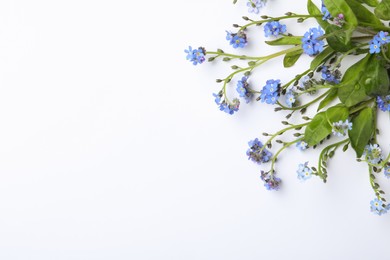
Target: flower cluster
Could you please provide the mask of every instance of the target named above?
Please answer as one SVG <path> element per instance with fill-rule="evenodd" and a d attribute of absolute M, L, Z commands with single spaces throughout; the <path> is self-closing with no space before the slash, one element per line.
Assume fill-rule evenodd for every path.
<path fill-rule="evenodd" d="M 185 53 L 187 53 L 186 59 L 193 63 L 193 65 L 195 65 L 203 63 L 205 61 L 205 57 L 206 51 L 203 47 L 199 47 L 198 49 L 193 49 L 191 48 L 193 47 L 189 46 L 188 50 L 185 50 Z"/>
<path fill-rule="evenodd" d="M 276 80 L 270 79 L 272 80 L 267 80 L 266 84 L 261 91 L 261 95 L 260 96 L 261 102 L 265 102 L 268 104 L 274 104 L 277 102 L 280 95 L 280 80 Z"/>
<path fill-rule="evenodd" d="M 313 172 L 311 168 L 308 167 L 308 162 L 303 163 L 305 164 L 299 164 L 299 167 L 297 171 L 298 177 L 298 179 L 304 181 L 310 178 L 311 178 Z"/>
<path fill-rule="evenodd" d="M 332 133 L 336 136 L 342 137 L 346 135 L 348 130 L 352 130 L 352 123 L 348 121 L 348 119 L 344 121 L 346 122 L 341 121 L 335 122 L 332 124 L 333 130 L 332 128 Z"/>
<path fill-rule="evenodd" d="M 247 4 L 248 10 L 248 12 L 257 14 L 259 13 L 261 8 L 265 6 L 266 2 L 266 0 L 248 0 Z"/>
<path fill-rule="evenodd" d="M 370 42 L 370 49 L 369 51 L 371 54 L 378 53 L 381 51 L 381 47 L 390 43 L 390 37 L 388 32 L 381 31 L 377 34 L 376 34 Z"/>
<path fill-rule="evenodd" d="M 302 47 L 304 52 L 310 56 L 313 56 L 318 54 L 323 51 L 324 44 L 325 44 L 323 40 L 322 41 L 320 37 L 324 35 L 323 29 L 319 28 L 312 28 L 307 32 L 305 33 L 302 39 Z"/>
<path fill-rule="evenodd" d="M 244 76 L 242 79 L 237 82 L 237 87 L 236 89 L 240 97 L 244 98 L 247 104 L 248 103 L 250 102 L 253 96 L 253 94 L 249 88 L 249 83 L 247 82 L 248 78 Z"/>
<path fill-rule="evenodd" d="M 266 44 L 280 47 L 275 53 L 263 56 L 250 56 L 221 50 L 209 51 L 202 47 L 195 49 L 190 47 L 185 51 L 187 60 L 195 65 L 203 63 L 207 56 L 209 62 L 220 60 L 227 63 L 234 62 L 229 66 L 233 71 L 225 77 L 216 80 L 221 86 L 219 91 L 213 95 L 220 110 L 233 116 L 239 109 L 240 100 L 249 103 L 255 100 L 274 107 L 275 112 L 282 111 L 287 120 L 282 120 L 283 127 L 274 133 L 262 133 L 267 139 L 263 142 L 256 138 L 248 142 L 249 148 L 246 152 L 248 159 L 259 165 L 269 169 L 260 171 L 260 177 L 267 190 L 278 190 L 282 180 L 276 176 L 276 165 L 283 151 L 292 146 L 304 153 L 320 149 L 318 161 L 313 168 L 307 162 L 298 164 L 297 176 L 298 180 L 305 181 L 315 176 L 326 183 L 328 176 L 328 166 L 332 158 L 341 150 L 353 149 L 358 161 L 366 164 L 370 182 L 375 197 L 370 204 L 372 212 L 381 216 L 390 210 L 390 205 L 386 201 L 384 192 L 377 179 L 379 173 L 390 179 L 390 153 L 386 156 L 379 144 L 377 136 L 379 132 L 377 118 L 378 111 L 390 113 L 390 49 L 388 45 L 390 41 L 390 27 L 383 22 L 390 20 L 390 14 L 385 4 L 380 4 L 376 1 L 322 0 L 320 8 L 310 0 L 306 0 L 308 9 L 308 14 L 297 14 L 290 11 L 276 18 L 261 14 L 260 19 L 243 16 L 244 24 L 234 24 L 235 32 L 226 31 L 226 38 L 232 50 L 244 48 L 249 45 L 251 29 L 262 28 Z M 299 60 L 304 53 L 313 59 L 302 72 L 285 80 L 275 69 L 263 84 L 257 83 L 252 76 L 260 66 L 275 58 L 282 57 L 284 68 L 290 68 Z M 311 18 L 319 24 L 298 35 L 293 35 L 282 20 L 292 19 L 301 24 Z M 248 13 L 258 15 L 266 0 L 247 0 Z M 238 97 L 229 100 L 231 83 L 236 82 L 234 94 Z M 312 115 L 306 116 L 312 111 L 317 111 Z M 262 105 L 258 102 L 252 106 Z"/>
<path fill-rule="evenodd" d="M 266 23 L 264 27 L 265 37 L 273 36 L 277 36 L 286 32 L 286 25 L 284 25 L 277 21 L 273 21 Z"/>
<path fill-rule="evenodd" d="M 249 140 L 248 144 L 250 148 L 248 149 L 246 153 L 249 159 L 258 164 L 269 162 L 272 156 L 272 153 L 266 149 L 263 145 L 261 141 L 258 140 L 258 138 L 255 139 L 250 141 Z"/>
<path fill-rule="evenodd" d="M 239 33 L 234 33 L 226 31 L 227 35 L 226 36 L 226 40 L 229 41 L 230 45 L 232 45 L 233 48 L 244 48 L 247 44 L 247 39 L 246 35 L 243 31 L 237 32 Z"/>
<path fill-rule="evenodd" d="M 390 95 L 386 95 L 388 96 L 377 96 L 377 101 L 378 109 L 379 107 L 382 111 L 387 112 L 385 111 L 390 111 Z"/>

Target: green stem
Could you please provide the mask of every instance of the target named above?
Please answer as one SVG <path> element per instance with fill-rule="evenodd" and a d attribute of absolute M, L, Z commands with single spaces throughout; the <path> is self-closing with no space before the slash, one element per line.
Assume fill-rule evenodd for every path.
<path fill-rule="evenodd" d="M 300 141 L 304 139 L 302 138 L 300 138 L 290 142 L 284 143 L 283 147 L 281 147 L 273 157 L 271 163 L 271 167 L 270 174 L 273 175 L 274 171 L 274 166 L 277 159 L 277 158 L 282 151 L 290 146 L 295 143 L 299 142 Z"/>
<path fill-rule="evenodd" d="M 313 18 L 322 17 L 322 15 L 302 15 L 295 14 L 288 16 L 284 16 L 272 18 L 272 17 L 267 19 L 255 21 L 252 21 L 252 22 L 245 25 L 241 26 L 239 31 L 240 31 L 244 30 L 250 26 L 255 25 L 259 25 L 266 22 L 277 21 L 286 19 L 299 18 Z"/>
<path fill-rule="evenodd" d="M 326 181 L 326 176 L 322 171 L 321 169 L 322 167 L 321 163 L 324 161 L 323 158 L 325 153 L 329 151 L 330 149 L 334 148 L 333 152 L 334 151 L 341 145 L 350 140 L 348 138 L 341 141 L 330 145 L 324 148 L 321 152 L 319 156 L 318 167 L 318 175 L 325 183 Z"/>
<path fill-rule="evenodd" d="M 281 135 L 287 131 L 294 129 L 301 128 L 304 126 L 308 125 L 310 123 L 302 123 L 304 124 L 292 125 L 281 130 L 280 130 L 274 134 L 265 142 L 263 146 L 260 150 L 260 154 L 267 146 L 267 145 L 271 143 L 274 138 L 280 135 Z"/>
<path fill-rule="evenodd" d="M 218 55 L 215 58 L 222 56 L 227 57 L 240 59 L 245 60 L 258 60 L 263 58 L 261 57 L 257 57 L 242 55 L 238 55 L 227 53 L 218 52 L 212 51 L 206 51 L 206 55 Z"/>
<path fill-rule="evenodd" d="M 330 88 L 329 90 L 325 92 L 321 95 L 310 102 L 306 103 L 306 104 L 301 106 L 295 107 L 290 108 L 283 105 L 279 102 L 276 103 L 284 110 L 298 110 L 304 108 L 306 108 L 322 99 L 323 98 L 327 95 L 328 95 L 331 90 Z"/>
<path fill-rule="evenodd" d="M 352 114 L 357 112 L 367 107 L 367 105 L 368 105 L 373 102 L 374 98 L 372 98 L 370 99 L 360 103 L 358 106 L 350 108 L 349 114 Z"/>
<path fill-rule="evenodd" d="M 308 74 L 311 70 L 312 69 L 309 69 L 304 72 L 298 75 L 294 78 L 282 86 L 282 89 L 286 89 L 289 86 L 294 82 L 298 80 L 304 76 L 304 75 Z"/>

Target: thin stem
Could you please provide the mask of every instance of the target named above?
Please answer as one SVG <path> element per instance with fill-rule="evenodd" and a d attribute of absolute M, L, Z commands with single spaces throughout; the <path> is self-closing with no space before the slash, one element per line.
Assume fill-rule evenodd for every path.
<path fill-rule="evenodd" d="M 321 95 L 313 100 L 309 102 L 304 105 L 296 107 L 294 107 L 290 108 L 283 105 L 279 102 L 276 103 L 284 110 L 298 110 L 304 108 L 306 108 L 322 99 L 323 98 L 327 95 L 328 95 L 331 90 L 330 88 L 329 90 L 325 92 Z"/>
<path fill-rule="evenodd" d="M 287 148 L 293 144 L 298 142 L 304 139 L 302 138 L 298 138 L 300 139 L 297 139 L 293 141 L 284 143 L 283 146 L 284 147 L 281 147 L 273 157 L 271 163 L 271 167 L 270 174 L 273 175 L 274 171 L 274 166 L 277 159 L 277 158 L 282 151 Z"/>
<path fill-rule="evenodd" d="M 255 21 L 252 21 L 252 22 L 245 25 L 241 26 L 239 31 L 240 31 L 244 30 L 250 26 L 255 25 L 261 25 L 261 24 L 266 22 L 277 21 L 286 19 L 299 18 L 313 18 L 322 17 L 322 15 L 302 15 L 295 14 L 288 16 L 284 16 L 272 18 L 272 17 L 267 19 Z"/>

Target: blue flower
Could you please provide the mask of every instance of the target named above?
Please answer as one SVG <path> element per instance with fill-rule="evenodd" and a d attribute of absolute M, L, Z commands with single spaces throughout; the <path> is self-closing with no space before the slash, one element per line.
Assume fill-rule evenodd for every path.
<path fill-rule="evenodd" d="M 261 176 L 259 177 L 263 180 L 264 184 L 264 185 L 267 189 L 268 190 L 277 190 L 280 188 L 281 180 L 281 179 L 277 177 L 273 174 L 269 174 L 268 172 L 261 171 Z"/>
<path fill-rule="evenodd" d="M 303 163 L 305 164 L 299 164 L 299 167 L 297 171 L 298 177 L 298 179 L 304 181 L 310 178 L 311 178 L 312 174 L 312 168 L 311 170 L 308 166 L 308 162 Z"/>
<path fill-rule="evenodd" d="M 262 102 L 266 102 L 268 104 L 275 104 L 277 101 L 280 95 L 280 80 L 267 80 L 266 84 L 261 91 L 261 93 L 260 97 Z"/>
<path fill-rule="evenodd" d="M 220 110 L 231 115 L 232 115 L 239 110 L 240 102 L 237 98 L 233 99 L 233 101 L 231 102 L 226 102 L 226 100 L 222 100 L 223 94 L 223 93 L 221 90 L 218 94 L 214 93 L 213 94 L 214 98 L 215 96 L 215 102 L 219 107 Z"/>
<path fill-rule="evenodd" d="M 248 103 L 251 101 L 251 100 L 253 96 L 253 92 L 252 94 L 249 89 L 249 85 L 247 81 L 247 77 L 243 76 L 242 79 L 237 82 L 237 87 L 236 89 L 239 94 L 239 96 L 244 98 L 247 104 Z"/>
<path fill-rule="evenodd" d="M 381 31 L 376 35 L 374 36 L 374 40 L 375 40 L 381 44 L 379 45 L 382 45 L 390 43 L 390 37 L 388 32 Z"/>
<path fill-rule="evenodd" d="M 296 101 L 296 97 L 297 93 L 292 89 L 288 90 L 285 96 L 285 100 L 288 107 L 290 108 L 294 106 L 297 100 Z"/>
<path fill-rule="evenodd" d="M 266 25 L 264 27 L 265 37 L 273 36 L 277 36 L 286 32 L 286 25 L 283 25 L 277 21 L 273 21 L 266 23 Z"/>
<path fill-rule="evenodd" d="M 232 44 L 233 48 L 244 48 L 247 44 L 247 39 L 246 34 L 242 31 L 237 32 L 239 33 L 233 33 L 226 31 L 227 35 L 226 36 L 226 40 L 228 40 L 231 46 Z"/>
<path fill-rule="evenodd" d="M 248 12 L 258 14 L 261 8 L 265 6 L 266 0 L 248 0 L 247 4 L 248 10 Z"/>
<path fill-rule="evenodd" d="M 352 122 L 349 122 L 348 119 L 344 122 L 340 120 L 339 122 L 334 122 L 332 125 L 332 133 L 337 136 L 341 137 L 346 135 L 348 130 L 351 130 L 352 128 Z"/>
<path fill-rule="evenodd" d="M 381 47 L 380 49 L 381 45 L 379 41 L 377 41 L 374 37 L 374 39 L 370 41 L 370 48 L 369 52 L 370 54 L 379 53 L 381 49 Z"/>
<path fill-rule="evenodd" d="M 340 83 L 341 74 L 339 70 L 337 70 L 337 69 L 333 71 L 329 70 L 329 67 L 327 66 L 322 66 L 321 73 L 322 71 L 322 77 L 326 82 L 333 83 L 337 84 Z"/>
<path fill-rule="evenodd" d="M 370 202 L 371 206 L 371 212 L 372 212 L 380 216 L 381 215 L 387 213 L 387 210 L 389 210 L 389 205 L 387 205 L 381 200 L 377 198 L 375 198 Z"/>
<path fill-rule="evenodd" d="M 323 14 L 323 18 L 321 19 L 326 20 L 331 19 L 332 17 L 328 10 L 324 4 L 322 0 L 321 13 Z"/>
<path fill-rule="evenodd" d="M 319 53 L 323 51 L 324 41 L 317 38 L 321 37 L 324 33 L 319 26 L 317 30 L 317 28 L 310 28 L 308 32 L 305 33 L 302 39 L 302 47 L 305 53 L 311 56 L 317 55 Z"/>
<path fill-rule="evenodd" d="M 213 93 L 213 95 L 215 98 L 215 103 L 218 105 L 222 104 L 221 103 L 221 99 L 223 94 L 221 93 L 223 92 L 219 92 L 218 94 Z"/>
<path fill-rule="evenodd" d="M 189 46 L 188 50 L 185 50 L 185 53 L 187 53 L 186 59 L 193 63 L 193 65 L 201 64 L 202 63 L 205 61 L 205 57 L 206 51 L 203 47 L 199 47 L 198 49 L 193 49 L 191 48 L 193 47 Z"/>
<path fill-rule="evenodd" d="M 384 175 L 388 178 L 390 178 L 390 166 L 385 166 L 384 169 Z"/>
<path fill-rule="evenodd" d="M 228 114 L 232 115 L 239 110 L 240 102 L 237 98 L 233 99 L 232 103 L 229 103 L 224 100 L 219 105 L 220 110 Z"/>
<path fill-rule="evenodd" d="M 385 112 L 388 111 L 390 111 L 390 95 L 386 95 L 388 96 L 382 96 L 384 97 L 378 96 L 377 97 L 377 104 L 380 109 Z"/>
<path fill-rule="evenodd" d="M 267 162 L 271 159 L 272 155 L 272 153 L 266 149 L 260 141 L 259 141 L 257 137 L 256 139 L 249 141 L 248 144 L 250 148 L 248 149 L 246 153 L 249 159 L 258 164 L 266 163 Z"/>
<path fill-rule="evenodd" d="M 376 164 L 380 163 L 383 159 L 382 151 L 378 144 L 368 144 L 370 145 L 366 145 L 363 155 L 368 162 L 372 164 Z"/>
<path fill-rule="evenodd" d="M 302 140 L 301 140 L 297 142 L 296 145 L 297 148 L 302 151 L 307 149 L 308 148 L 308 144 Z"/>

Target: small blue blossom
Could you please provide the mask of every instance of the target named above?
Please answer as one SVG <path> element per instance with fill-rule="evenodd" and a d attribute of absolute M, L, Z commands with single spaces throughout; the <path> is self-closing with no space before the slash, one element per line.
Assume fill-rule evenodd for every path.
<path fill-rule="evenodd" d="M 390 95 L 386 95 L 388 96 L 377 96 L 377 104 L 380 109 L 385 112 L 388 111 L 390 111 Z"/>
<path fill-rule="evenodd" d="M 228 114 L 232 115 L 239 110 L 240 102 L 236 97 L 235 99 L 233 99 L 232 103 L 227 103 L 225 100 L 220 104 L 219 105 L 220 110 Z"/>
<path fill-rule="evenodd" d="M 248 144 L 250 148 L 248 149 L 246 153 L 249 159 L 258 164 L 266 163 L 267 162 L 271 159 L 272 155 L 272 153 L 266 149 L 260 141 L 259 141 L 257 137 L 256 139 L 249 141 Z"/>
<path fill-rule="evenodd" d="M 370 145 L 366 145 L 363 155 L 368 162 L 372 164 L 376 164 L 380 163 L 383 159 L 382 151 L 378 144 L 368 144 Z"/>
<path fill-rule="evenodd" d="M 277 36 L 286 32 L 286 25 L 284 25 L 280 23 L 277 21 L 273 21 L 266 23 L 266 25 L 264 27 L 265 37 L 273 36 Z"/>
<path fill-rule="evenodd" d="M 323 14 L 323 18 L 321 19 L 326 20 L 331 19 L 332 17 L 328 10 L 324 4 L 322 0 L 321 13 Z"/>
<path fill-rule="evenodd" d="M 322 66 L 321 73 L 322 71 L 322 77 L 326 82 L 330 83 L 334 83 L 336 84 L 340 83 L 341 74 L 340 71 L 336 69 L 336 70 L 331 71 L 328 66 Z"/>
<path fill-rule="evenodd" d="M 388 32 L 381 31 L 376 35 L 374 36 L 374 40 L 375 40 L 381 44 L 379 45 L 382 45 L 390 43 L 390 37 Z"/>
<path fill-rule="evenodd" d="M 195 65 L 203 63 L 205 60 L 206 50 L 202 47 L 197 48 L 199 49 L 193 49 L 191 48 L 193 47 L 189 46 L 188 50 L 185 50 L 185 53 L 187 53 L 186 59 L 193 63 L 193 65 Z"/>
<path fill-rule="evenodd" d="M 294 89 L 290 89 L 286 92 L 285 99 L 286 103 L 289 108 L 291 108 L 295 105 L 296 105 L 297 100 L 296 99 L 297 94 Z"/>
<path fill-rule="evenodd" d="M 261 176 L 259 177 L 263 180 L 264 184 L 264 185 L 267 189 L 268 190 L 279 190 L 281 182 L 281 179 L 277 177 L 273 174 L 269 174 L 268 172 L 261 171 Z"/>
<path fill-rule="evenodd" d="M 389 205 L 387 205 L 381 200 L 377 198 L 375 198 L 370 202 L 371 206 L 371 212 L 372 212 L 380 216 L 381 215 L 387 213 L 387 212 L 389 209 Z"/>
<path fill-rule="evenodd" d="M 239 96 L 244 98 L 247 104 L 248 103 L 252 100 L 253 94 L 249 89 L 249 85 L 247 81 L 247 77 L 243 76 L 242 79 L 237 82 L 237 87 L 236 89 L 239 94 Z"/>
<path fill-rule="evenodd" d="M 246 34 L 242 31 L 237 32 L 239 33 L 232 33 L 228 31 L 226 31 L 227 35 L 226 36 L 226 40 L 228 40 L 231 46 L 232 44 L 233 48 L 244 48 L 247 44 L 247 39 Z"/>
<path fill-rule="evenodd" d="M 221 103 L 221 99 L 223 94 L 221 93 L 223 92 L 219 92 L 218 94 L 213 93 L 213 95 L 215 98 L 215 103 L 218 105 L 222 104 Z"/>
<path fill-rule="evenodd" d="M 266 84 L 261 91 L 261 93 L 260 97 L 262 102 L 266 102 L 268 104 L 275 104 L 277 101 L 280 95 L 280 80 L 267 80 Z"/>
<path fill-rule="evenodd" d="M 337 136 L 341 137 L 346 135 L 348 130 L 351 130 L 352 128 L 352 122 L 349 122 L 348 119 L 344 122 L 340 120 L 339 122 L 334 122 L 332 125 L 332 133 Z"/>
<path fill-rule="evenodd" d="M 265 6 L 266 2 L 266 0 L 248 0 L 247 4 L 248 10 L 249 13 L 253 13 L 258 14 L 261 8 Z"/>
<path fill-rule="evenodd" d="M 311 168 L 308 167 L 308 162 L 303 163 L 305 164 L 299 164 L 299 167 L 297 171 L 298 177 L 298 179 L 304 181 L 310 178 L 311 178 L 312 174 L 313 173 Z"/>
<path fill-rule="evenodd" d="M 296 145 L 297 148 L 302 151 L 306 150 L 308 148 L 308 144 L 302 140 L 301 140 L 297 142 Z"/>
<path fill-rule="evenodd" d="M 305 53 L 311 56 L 317 55 L 319 53 L 323 51 L 324 41 L 322 40 L 318 40 L 319 37 L 323 36 L 324 33 L 320 27 L 316 28 L 310 28 L 308 32 L 305 33 L 302 39 L 302 47 Z"/>
<path fill-rule="evenodd" d="M 369 45 L 370 49 L 369 52 L 370 54 L 379 53 L 381 49 L 381 47 L 380 49 L 381 45 L 380 42 L 375 39 L 374 38 L 371 42 L 370 40 L 370 47 Z"/>
<path fill-rule="evenodd" d="M 226 100 L 222 100 L 223 94 L 223 92 L 221 91 L 217 94 L 213 93 L 213 95 L 215 98 L 215 102 L 219 107 L 220 110 L 231 115 L 232 115 L 239 110 L 240 102 L 237 98 L 233 99 L 233 101 L 231 102 L 226 102 Z"/>
<path fill-rule="evenodd" d="M 390 166 L 385 166 L 383 172 L 384 170 L 384 175 L 388 178 L 390 178 Z"/>

